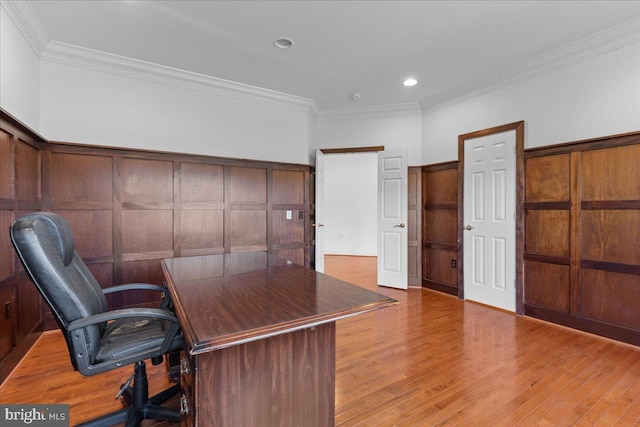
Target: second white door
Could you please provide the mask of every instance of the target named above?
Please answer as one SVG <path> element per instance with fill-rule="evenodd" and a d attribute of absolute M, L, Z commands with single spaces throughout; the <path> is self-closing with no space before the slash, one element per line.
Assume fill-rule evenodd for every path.
<path fill-rule="evenodd" d="M 516 197 L 515 184 L 515 152 L 516 136 L 514 130 L 471 139 L 464 141 L 464 200 L 463 204 L 464 232 L 464 298 L 510 311 L 515 311 L 515 201 Z"/>
<path fill-rule="evenodd" d="M 408 209 L 408 179 L 407 150 L 403 149 L 379 151 L 378 158 L 378 285 L 408 289 L 408 229 L 407 225 Z"/>

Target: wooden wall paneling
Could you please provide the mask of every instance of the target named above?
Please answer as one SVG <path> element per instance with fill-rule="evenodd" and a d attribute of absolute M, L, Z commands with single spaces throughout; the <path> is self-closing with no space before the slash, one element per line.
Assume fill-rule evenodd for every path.
<path fill-rule="evenodd" d="M 17 206 L 16 218 L 24 214 L 41 209 L 42 205 L 41 194 L 42 183 L 41 164 L 41 152 L 37 147 L 26 141 L 18 138 L 15 143 L 15 194 Z M 19 272 L 15 290 L 15 299 L 19 302 L 15 308 L 18 335 L 15 339 L 23 339 L 32 332 L 42 329 L 43 321 L 43 309 L 42 300 L 37 290 L 24 271 Z"/>
<path fill-rule="evenodd" d="M 410 167 L 408 170 L 408 265 L 408 282 L 409 286 L 422 286 L 422 168 L 418 167 Z"/>
<path fill-rule="evenodd" d="M 1 209 L 13 209 L 13 202 L 14 196 L 13 189 L 14 175 L 13 158 L 12 135 L 5 131 L 0 129 L 0 197 Z"/>
<path fill-rule="evenodd" d="M 597 209 L 599 210 L 582 210 L 582 259 L 632 265 L 640 264 L 640 219 L 640 210 Z"/>
<path fill-rule="evenodd" d="M 601 138 L 558 146 L 528 150 L 526 164 L 526 210 L 525 291 L 526 314 L 639 345 L 640 325 L 638 310 L 640 303 L 640 253 L 637 249 L 637 243 L 640 239 L 640 186 L 637 181 L 640 168 L 640 132 Z"/>
<path fill-rule="evenodd" d="M 122 226 L 120 230 L 122 254 L 122 277 L 123 283 L 133 282 L 126 277 L 134 276 L 136 282 L 162 284 L 159 259 L 174 257 L 174 162 L 170 160 L 147 158 L 137 158 L 124 156 L 121 161 L 120 170 L 120 189 L 122 200 L 121 214 Z M 129 306 L 155 302 L 159 296 L 155 291 L 137 291 L 126 295 L 127 300 L 120 301 L 121 306 Z"/>
<path fill-rule="evenodd" d="M 60 143 L 48 143 L 2 111 L 0 115 L 0 225 L 5 233 L 10 222 L 19 215 L 44 208 L 65 215 L 74 230 L 76 248 L 102 287 L 129 282 L 161 283 L 162 277 L 158 259 L 165 257 L 254 250 L 271 250 L 294 262 L 309 265 L 312 255 L 313 184 L 309 166 L 164 153 Z M 11 319 L 11 338 L 0 338 L 0 342 L 16 344 L 13 334 L 26 335 L 32 322 L 32 306 L 17 303 L 21 294 L 33 302 L 27 282 L 19 283 L 13 251 L 0 233 L 2 255 L 0 263 L 0 298 L 10 299 L 13 308 L 26 310 Z M 114 308 L 154 302 L 157 294 L 143 292 L 125 301 L 120 294 L 111 295 L 110 302 Z M 49 312 L 46 322 L 49 328 L 55 328 L 55 323 Z M 286 219 L 286 211 L 292 211 L 292 219 Z M 7 364 L 0 367 L 4 376 Z"/>
<path fill-rule="evenodd" d="M 582 165 L 582 186 L 581 190 L 582 200 L 589 201 L 625 201 L 640 200 L 640 188 L 637 177 L 640 170 L 640 144 L 587 151 L 582 153 L 581 161 Z"/>
<path fill-rule="evenodd" d="M 629 274 L 584 268 L 582 272 L 582 286 L 581 315 L 587 318 L 630 329 L 640 331 L 640 317 L 638 313 L 640 305 L 640 274 Z"/>
<path fill-rule="evenodd" d="M 551 309 L 559 312 L 566 313 L 570 312 L 571 293 L 570 272 L 570 266 L 566 265 L 554 264 L 546 262 L 539 262 L 525 261 L 525 304 L 530 304 Z"/>
<path fill-rule="evenodd" d="M 10 373 L 37 338 L 42 330 L 42 311 L 40 307 L 41 301 L 33 286 L 22 269 L 10 241 L 9 232 L 10 225 L 18 216 L 42 209 L 42 190 L 41 157 L 40 150 L 44 141 L 41 137 L 27 128 L 3 110 L 0 110 L 0 333 L 0 383 Z"/>
<path fill-rule="evenodd" d="M 457 260 L 459 247 L 458 236 L 458 162 L 448 162 L 434 165 L 423 166 L 421 179 L 422 217 L 421 224 L 422 246 L 422 286 L 455 295 L 459 295 L 459 273 Z"/>
<path fill-rule="evenodd" d="M 202 163 L 182 162 L 180 166 L 180 184 L 175 186 L 180 192 L 180 199 L 175 201 L 181 205 L 179 228 L 176 239 L 179 239 L 179 252 L 181 256 L 188 256 L 224 253 L 224 167 L 220 165 Z"/>
<path fill-rule="evenodd" d="M 268 235 L 269 243 L 269 251 L 298 264 L 305 265 L 305 257 L 307 213 L 306 197 L 308 193 L 304 186 L 308 183 L 303 170 L 292 170 L 276 168 L 270 168 L 268 176 L 269 185 L 268 189 L 269 209 L 270 214 Z"/>
<path fill-rule="evenodd" d="M 526 176 L 524 214 L 524 303 L 564 313 L 571 312 L 572 290 L 575 284 L 572 278 L 572 256 L 574 249 L 572 245 L 572 227 L 575 227 L 571 210 L 572 190 L 575 186 L 572 170 L 572 161 L 570 153 L 550 156 L 526 158 L 524 163 Z"/>
<path fill-rule="evenodd" d="M 40 150 L 26 142 L 18 139 L 15 146 L 15 158 L 16 196 L 18 203 L 18 208 L 26 210 L 39 210 L 41 207 L 41 173 Z"/>
<path fill-rule="evenodd" d="M 544 202 L 569 201 L 571 196 L 570 181 L 570 164 L 571 160 L 569 154 L 540 157 L 529 158 L 525 160 L 526 179 L 525 194 L 525 198 L 526 202 Z"/>
<path fill-rule="evenodd" d="M 228 218 L 225 222 L 225 242 L 229 241 L 228 248 L 225 244 L 225 252 L 267 251 L 268 247 L 267 184 L 267 168 L 262 168 L 231 166 L 225 168 L 225 190 L 226 210 Z"/>
<path fill-rule="evenodd" d="M 13 297 L 13 278 L 10 280 L 0 280 L 0 361 L 7 356 L 14 346 L 14 330 L 11 311 L 5 311 L 15 309 Z"/>
<path fill-rule="evenodd" d="M 525 254 L 535 254 L 546 255 L 554 257 L 565 257 L 568 262 L 571 253 L 570 242 L 570 212 L 567 210 L 553 210 L 531 209 L 526 211 L 525 220 Z"/>
<path fill-rule="evenodd" d="M 16 270 L 15 269 L 16 261 L 9 234 L 10 226 L 13 220 L 13 212 L 9 210 L 0 210 L 0 253 L 2 254 L 2 258 L 0 258 L 0 281 L 8 279 L 15 275 Z M 0 311 L 0 315 L 2 315 L 3 311 Z"/>
<path fill-rule="evenodd" d="M 90 209 L 111 210 L 113 201 L 113 159 L 109 156 L 105 156 L 59 152 L 50 152 L 49 181 L 49 198 L 52 209 Z"/>
<path fill-rule="evenodd" d="M 304 206 L 305 200 L 305 179 L 303 171 L 285 170 L 274 169 L 272 172 L 272 202 L 274 206 L 283 205 L 289 205 Z"/>
<path fill-rule="evenodd" d="M 581 310 L 582 286 L 580 261 L 582 257 L 581 251 L 582 227 L 581 205 L 582 169 L 582 153 L 579 151 L 575 151 L 570 154 L 570 198 L 571 202 L 570 211 L 570 248 L 571 253 L 570 258 L 570 286 L 571 290 L 570 313 L 575 316 L 579 316 Z"/>

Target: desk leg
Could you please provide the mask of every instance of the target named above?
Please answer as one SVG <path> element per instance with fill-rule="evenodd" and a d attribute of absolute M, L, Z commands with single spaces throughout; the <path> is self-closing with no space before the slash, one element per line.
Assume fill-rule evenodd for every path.
<path fill-rule="evenodd" d="M 234 426 L 291 426 L 318 427 L 333 426 L 335 414 L 335 321 L 322 325 L 198 355 L 196 411 L 197 425 Z"/>

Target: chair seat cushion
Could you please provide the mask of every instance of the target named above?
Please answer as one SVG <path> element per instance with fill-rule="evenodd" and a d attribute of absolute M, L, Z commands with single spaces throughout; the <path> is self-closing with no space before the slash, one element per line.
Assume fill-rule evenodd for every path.
<path fill-rule="evenodd" d="M 96 362 L 105 362 L 123 358 L 142 353 L 149 353 L 149 357 L 153 356 L 152 353 L 160 348 L 165 338 L 167 331 L 172 322 L 151 318 L 138 318 L 134 320 L 130 319 L 120 319 L 109 323 L 101 339 L 98 353 L 96 357 Z M 182 336 L 179 332 L 173 341 L 169 351 L 179 350 L 182 346 Z"/>

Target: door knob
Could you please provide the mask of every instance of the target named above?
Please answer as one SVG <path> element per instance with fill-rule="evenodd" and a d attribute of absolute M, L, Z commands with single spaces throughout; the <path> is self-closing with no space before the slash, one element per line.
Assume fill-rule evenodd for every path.
<path fill-rule="evenodd" d="M 324 224 L 316 224 L 314 223 L 310 225 L 313 227 L 324 227 Z"/>
<path fill-rule="evenodd" d="M 474 227 L 470 225 L 466 225 L 465 228 L 468 232 L 469 231 L 473 229 Z"/>
<path fill-rule="evenodd" d="M 404 223 L 400 223 L 402 224 L 396 225 L 393 227 L 405 228 L 405 224 Z"/>

